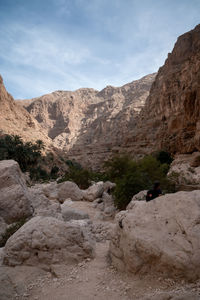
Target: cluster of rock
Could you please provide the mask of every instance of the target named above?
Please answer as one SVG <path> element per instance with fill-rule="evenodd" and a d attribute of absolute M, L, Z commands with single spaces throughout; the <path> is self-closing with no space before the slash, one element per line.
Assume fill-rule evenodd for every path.
<path fill-rule="evenodd" d="M 186 278 L 190 280 L 200 278 L 200 263 L 199 259 L 200 251 L 200 193 L 199 189 L 191 192 L 179 192 L 172 194 L 167 194 L 149 202 L 134 199 L 130 203 L 126 211 L 122 211 L 116 215 L 116 223 L 115 228 L 112 233 L 110 247 L 110 253 L 114 266 L 121 270 L 144 274 L 157 273 L 169 277 L 173 276 Z"/>
<path fill-rule="evenodd" d="M 110 217 L 114 212 L 114 206 L 112 197 L 107 194 L 108 189 L 112 188 L 114 184 L 100 182 L 91 186 L 86 190 L 82 190 L 73 182 L 66 182 L 60 183 L 54 182 L 46 184 L 38 184 L 32 187 L 27 187 L 24 176 L 21 171 L 17 162 L 10 160 L 0 161 L 0 240 L 5 234 L 9 227 L 23 219 L 27 219 L 27 222 L 9 238 L 3 250 L 3 263 L 11 266 L 20 265 L 54 264 L 62 261 L 73 262 L 94 256 L 94 234 L 98 231 L 97 226 L 93 226 L 88 214 L 78 209 L 75 209 L 71 203 L 82 200 L 91 201 L 98 199 L 104 199 L 110 197 L 106 207 L 107 209 L 110 204 Z M 101 227 L 101 235 L 103 230 Z"/>

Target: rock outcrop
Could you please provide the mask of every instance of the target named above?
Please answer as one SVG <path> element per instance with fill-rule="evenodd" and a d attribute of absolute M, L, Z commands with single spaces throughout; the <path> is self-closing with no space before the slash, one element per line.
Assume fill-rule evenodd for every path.
<path fill-rule="evenodd" d="M 200 189 L 200 165 L 199 167 L 200 159 L 200 154 L 199 152 L 195 152 L 192 154 L 181 154 L 176 157 L 170 166 L 170 169 L 168 173 L 169 178 L 174 181 L 177 186 L 182 189 Z"/>
<path fill-rule="evenodd" d="M 110 251 L 113 265 L 122 270 L 127 270 L 134 273 L 143 273 L 157 272 L 166 276 L 179 276 L 188 279 L 200 278 L 200 263 L 199 259 L 200 251 L 200 242 L 199 238 L 200 230 L 200 191 L 194 191 L 190 192 L 178 192 L 174 194 L 168 194 L 149 202 L 141 201 L 134 201 L 130 210 L 120 212 L 116 217 L 116 226 L 111 238 Z"/>
<path fill-rule="evenodd" d="M 4 264 L 11 266 L 22 265 L 28 265 L 49 264 L 64 263 L 62 262 L 72 263 L 80 261 L 88 257 L 93 257 L 94 253 L 93 243 L 88 237 L 87 233 L 80 225 L 69 223 L 50 217 L 38 217 L 33 218 L 25 224 L 14 234 L 10 237 L 5 246 L 4 251 Z"/>
<path fill-rule="evenodd" d="M 135 128 L 135 117 L 139 112 L 143 106 L 148 95 L 152 83 L 156 74 L 152 74 L 132 82 L 121 87 L 116 87 L 108 86 L 100 92 L 93 89 L 80 89 L 74 92 L 62 91 L 57 91 L 47 95 L 29 100 L 20 101 L 19 103 L 24 106 L 27 110 L 40 124 L 45 132 L 48 132 L 48 136 L 52 139 L 54 146 L 58 147 L 68 152 L 68 156 L 75 159 L 85 166 L 91 166 L 94 168 L 107 158 L 112 154 L 120 151 L 121 145 L 129 132 Z"/>
<path fill-rule="evenodd" d="M 52 143 L 48 136 L 44 131 L 36 120 L 20 105 L 15 101 L 11 95 L 7 92 L 3 83 L 2 77 L 0 75 L 0 135 L 7 134 L 12 134 L 21 136 L 25 141 L 32 141 L 41 140 L 48 146 Z"/>
<path fill-rule="evenodd" d="M 148 153 L 154 150 L 160 149 L 164 149 L 172 153 L 192 153 L 193 151 L 200 150 L 200 61 L 200 24 L 195 29 L 188 32 L 179 37 L 172 52 L 168 56 L 163 67 L 160 68 L 151 89 L 145 105 L 141 112 L 140 116 L 137 121 L 137 127 L 132 137 L 128 136 L 128 143 L 133 149 L 139 153 Z"/>
<path fill-rule="evenodd" d="M 33 212 L 31 205 L 31 197 L 26 186 L 24 178 L 22 173 L 19 167 L 18 163 L 13 160 L 5 160 L 0 162 L 0 216 L 4 219 L 6 223 L 11 223 L 19 220 L 26 217 L 30 216 Z"/>

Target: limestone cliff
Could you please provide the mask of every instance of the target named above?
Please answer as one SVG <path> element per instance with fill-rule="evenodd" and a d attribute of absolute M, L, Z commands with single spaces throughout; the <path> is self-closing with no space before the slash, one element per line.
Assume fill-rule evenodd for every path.
<path fill-rule="evenodd" d="M 190 153 L 200 149 L 200 24 L 195 29 L 188 32 L 179 37 L 174 47 L 173 51 L 169 54 L 164 66 L 160 68 L 152 87 L 148 98 L 138 120 L 138 125 L 133 135 L 129 141 L 137 152 L 141 152 L 141 148 L 145 151 L 151 151 L 159 148 L 168 150 L 172 153 Z"/>
<path fill-rule="evenodd" d="M 35 119 L 39 122 L 43 129 L 53 141 L 54 146 L 62 149 L 67 152 L 70 158 L 74 158 L 85 165 L 95 166 L 98 165 L 112 154 L 121 150 L 121 146 L 124 142 L 128 133 L 135 128 L 135 118 L 143 106 L 148 95 L 152 83 L 156 74 L 152 74 L 132 82 L 121 87 L 116 87 L 108 86 L 101 91 L 90 89 L 80 89 L 74 92 L 64 91 L 57 91 L 47 95 L 29 100 L 25 100 L 20 102 Z"/>

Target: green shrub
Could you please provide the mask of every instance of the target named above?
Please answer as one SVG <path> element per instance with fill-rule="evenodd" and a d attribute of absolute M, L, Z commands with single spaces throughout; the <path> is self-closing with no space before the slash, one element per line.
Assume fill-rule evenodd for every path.
<path fill-rule="evenodd" d="M 12 159 L 18 162 L 22 171 L 29 171 L 29 168 L 37 164 L 39 159 L 41 158 L 41 151 L 44 147 L 43 143 L 40 139 L 34 143 L 30 142 L 23 142 L 21 138 L 22 137 L 20 137 L 16 135 L 6 135 L 0 138 L 0 160 L 8 159 Z"/>
<path fill-rule="evenodd" d="M 97 181 L 102 181 L 105 179 L 105 175 L 102 173 L 94 172 L 90 170 L 85 169 L 78 163 L 74 161 L 68 160 L 67 159 L 66 163 L 69 167 L 69 170 L 65 174 L 58 182 L 59 183 L 66 181 L 70 181 L 74 182 L 82 189 L 86 189 L 90 186 L 92 181 L 99 182 Z"/>
<path fill-rule="evenodd" d="M 50 173 L 50 177 L 53 179 L 56 179 L 58 176 L 59 168 L 57 166 L 53 166 Z"/>
<path fill-rule="evenodd" d="M 154 154 L 157 160 L 162 164 L 166 163 L 166 164 L 170 165 L 172 163 L 173 159 L 170 153 L 166 151 L 162 150 L 158 152 L 157 152 Z"/>
<path fill-rule="evenodd" d="M 42 181 L 40 180 L 45 181 L 46 181 L 50 180 L 51 176 L 50 178 L 50 174 L 49 174 L 43 169 L 39 166 L 35 168 L 32 168 L 28 171 L 30 171 L 30 176 L 31 180 Z"/>
<path fill-rule="evenodd" d="M 0 247 L 4 247 L 8 239 L 21 227 L 27 222 L 27 219 L 26 218 L 22 218 L 22 219 L 13 224 L 10 225 L 7 229 L 5 233 L 2 237 L 0 241 Z"/>
<path fill-rule="evenodd" d="M 113 158 L 105 163 L 105 170 L 107 175 L 107 179 L 112 181 L 116 183 L 116 187 L 114 192 L 115 204 L 119 209 L 125 209 L 127 205 L 131 200 L 133 195 L 144 189 L 151 189 L 155 181 L 160 181 L 161 187 L 164 193 L 167 192 L 171 192 L 175 191 L 175 186 L 167 177 L 167 173 L 170 166 L 166 163 L 162 163 L 153 156 L 149 155 L 138 161 L 135 161 L 126 155 L 121 155 Z"/>

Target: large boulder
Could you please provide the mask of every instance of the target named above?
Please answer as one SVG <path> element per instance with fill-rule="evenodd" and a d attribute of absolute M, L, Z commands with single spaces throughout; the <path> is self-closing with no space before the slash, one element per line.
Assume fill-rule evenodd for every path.
<path fill-rule="evenodd" d="M 7 223 L 11 223 L 19 220 L 22 218 L 30 216 L 32 213 L 32 209 L 30 203 L 31 196 L 28 191 L 25 181 L 24 177 L 19 167 L 18 163 L 13 160 L 4 160 L 0 162 L 0 215 Z"/>
<path fill-rule="evenodd" d="M 195 152 L 191 155 L 192 154 L 186 154 L 178 155 L 174 160 L 171 165 L 169 170 L 168 175 L 176 184 L 181 185 L 186 185 L 184 186 L 190 185 L 194 185 L 198 186 L 196 189 L 200 186 L 200 167 L 198 164 L 199 156 L 199 152 Z"/>
<path fill-rule="evenodd" d="M 178 275 L 189 279 L 200 278 L 200 210 L 200 190 L 190 192 L 179 192 L 162 196 L 150 202 L 138 201 L 134 201 L 132 209 L 125 211 L 119 213 L 116 218 L 116 224 L 115 229 L 112 233 L 110 248 L 110 252 L 113 264 L 118 268 L 122 270 L 127 270 L 137 274 L 139 272 L 144 273 L 153 271 L 162 273 L 166 276 Z"/>
<path fill-rule="evenodd" d="M 60 204 L 58 201 L 52 201 L 44 195 L 43 190 L 42 184 L 40 185 L 36 185 L 30 188 L 29 189 L 29 190 L 31 194 L 31 203 L 33 210 L 33 216 L 49 216 L 57 218 L 62 219 Z"/>
<path fill-rule="evenodd" d="M 14 234 L 8 239 L 4 249 L 4 264 L 12 266 L 21 265 L 30 265 L 63 263 L 64 262 L 71 263 L 80 261 L 88 257 L 93 257 L 93 243 L 89 238 L 87 232 L 80 225 L 68 223 L 51 217 L 38 217 L 33 218 L 25 224 Z"/>
<path fill-rule="evenodd" d="M 137 201 L 146 201 L 147 190 L 142 190 L 144 191 L 141 191 L 133 196 L 131 201 L 128 205 L 126 209 L 132 209 L 133 205 L 134 207 L 134 202 Z"/>
<path fill-rule="evenodd" d="M 102 182 L 98 182 L 96 183 L 91 186 L 86 190 L 84 192 L 84 199 L 88 201 L 92 201 L 91 202 L 95 200 L 96 199 L 101 197 L 104 191 L 104 183 Z"/>
<path fill-rule="evenodd" d="M 66 182 L 61 183 L 57 185 L 58 189 L 58 198 L 61 203 L 62 203 L 68 198 L 69 198 L 73 201 L 81 201 L 83 198 L 83 192 L 75 183 L 70 181 L 66 181 Z"/>
<path fill-rule="evenodd" d="M 35 190 L 40 191 L 41 195 L 42 194 L 50 200 L 58 200 L 58 186 L 56 181 L 52 181 L 54 182 L 39 184 L 35 184 L 33 187 Z"/>
<path fill-rule="evenodd" d="M 62 216 L 65 221 L 76 220 L 89 219 L 89 215 L 86 213 L 82 211 L 69 206 L 67 202 L 69 201 L 65 201 L 61 206 L 61 208 Z"/>

